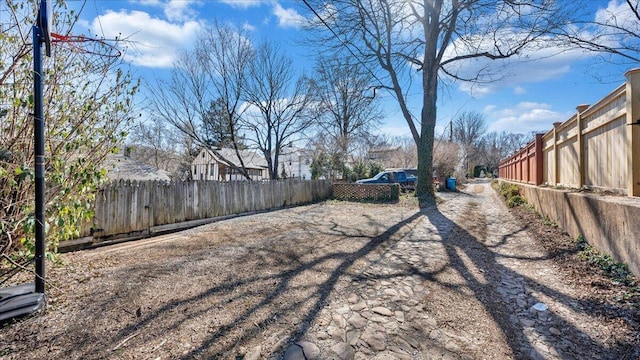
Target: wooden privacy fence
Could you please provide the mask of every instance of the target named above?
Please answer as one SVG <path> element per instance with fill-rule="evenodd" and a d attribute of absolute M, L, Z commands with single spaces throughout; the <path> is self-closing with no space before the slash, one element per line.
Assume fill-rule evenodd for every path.
<path fill-rule="evenodd" d="M 543 178 L 543 171 L 542 144 L 542 134 L 536 134 L 535 140 L 528 144 L 515 154 L 506 159 L 501 161 L 499 168 L 499 177 L 535 185 L 541 185 Z"/>
<path fill-rule="evenodd" d="M 331 197 L 332 190 L 330 181 L 324 180 L 311 181 L 295 180 L 252 182 L 243 181 L 227 182 L 205 181 L 174 182 L 144 181 L 124 181 L 111 183 L 98 192 L 94 206 L 95 214 L 93 224 L 87 225 L 81 236 L 91 236 L 95 239 L 104 239 L 142 234 L 149 234 L 161 231 L 163 226 L 169 230 L 170 225 L 238 214 L 281 208 L 286 206 L 297 205 L 323 200 Z"/>
<path fill-rule="evenodd" d="M 542 184 L 575 188 L 583 187 L 623 193 L 632 196 L 640 196 L 640 68 L 626 72 L 626 82 L 594 105 L 581 105 L 577 107 L 577 113 L 564 123 L 555 123 L 553 129 L 544 134 L 537 135 L 534 141 L 510 157 L 500 162 L 499 169 L 500 177 L 510 180 L 538 185 Z"/>

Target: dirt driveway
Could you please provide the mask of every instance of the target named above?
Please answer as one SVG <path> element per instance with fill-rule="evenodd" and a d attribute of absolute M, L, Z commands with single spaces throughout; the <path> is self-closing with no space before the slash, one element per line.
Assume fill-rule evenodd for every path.
<path fill-rule="evenodd" d="M 190 230 L 141 241 L 62 255 L 63 265 L 51 269 L 48 312 L 0 329 L 0 357 L 8 359 L 431 359 L 529 359 L 636 359 L 640 355 L 637 319 L 610 310 L 620 305 L 589 296 L 593 289 L 557 264 L 506 209 L 487 182 L 468 185 L 466 192 L 443 194 L 444 200 L 436 209 L 420 211 L 412 200 L 390 205 L 327 202 L 222 221 Z"/>

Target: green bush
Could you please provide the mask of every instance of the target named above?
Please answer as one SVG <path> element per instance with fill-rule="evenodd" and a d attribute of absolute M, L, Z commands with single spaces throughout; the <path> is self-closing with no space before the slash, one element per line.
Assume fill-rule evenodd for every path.
<path fill-rule="evenodd" d="M 504 182 L 500 185 L 500 193 L 505 199 L 506 200 L 514 196 L 519 195 L 520 195 L 519 188 L 517 185 Z"/>
<path fill-rule="evenodd" d="M 368 172 L 369 170 L 369 176 L 367 177 L 373 177 L 380 172 L 384 171 L 384 165 L 383 167 L 380 163 L 374 162 L 370 162 Z"/>
<path fill-rule="evenodd" d="M 507 207 L 511 208 L 522 205 L 526 204 L 526 199 L 521 196 L 519 187 L 514 184 L 503 182 L 497 187 L 498 192 L 503 198 Z"/>
<path fill-rule="evenodd" d="M 357 160 L 353 165 L 353 169 L 354 181 L 357 180 L 367 178 L 368 168 L 367 164 L 363 161 L 361 160 Z"/>
<path fill-rule="evenodd" d="M 507 207 L 512 208 L 526 203 L 525 199 L 519 195 L 513 195 L 513 196 L 506 198 L 505 203 Z"/>

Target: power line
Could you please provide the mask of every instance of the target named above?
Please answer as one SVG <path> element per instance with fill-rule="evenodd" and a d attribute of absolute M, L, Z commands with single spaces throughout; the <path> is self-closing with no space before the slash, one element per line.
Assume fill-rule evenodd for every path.
<path fill-rule="evenodd" d="M 99 27 L 102 34 L 101 33 L 101 38 L 104 39 L 105 37 L 105 35 L 102 23 L 100 19 L 100 15 L 98 9 L 97 1 L 95 0 L 94 1 L 94 5 L 96 13 L 96 18 L 98 21 Z"/>

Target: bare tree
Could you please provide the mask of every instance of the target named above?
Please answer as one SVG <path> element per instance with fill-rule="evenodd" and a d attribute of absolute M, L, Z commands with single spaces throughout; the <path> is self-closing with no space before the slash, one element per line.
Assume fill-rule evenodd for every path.
<path fill-rule="evenodd" d="M 608 2 L 607 7 L 597 11 L 595 17 L 591 14 L 580 16 L 578 20 L 574 21 L 572 26 L 559 29 L 555 34 L 566 46 L 576 47 L 600 54 L 605 61 L 609 62 L 627 64 L 635 66 L 640 62 L 640 1 L 624 0 L 619 3 L 615 1 Z"/>
<path fill-rule="evenodd" d="M 208 148 L 230 167 L 235 169 L 248 179 L 250 178 L 240 154 L 240 142 L 241 126 L 240 119 L 245 108 L 243 104 L 243 87 L 247 79 L 247 69 L 253 60 L 254 52 L 251 43 L 244 33 L 225 25 L 215 22 L 208 30 L 200 34 L 194 49 L 184 51 L 179 55 L 169 80 L 158 80 L 150 90 L 152 95 L 150 102 L 155 114 L 174 127 L 199 146 Z M 225 158 L 212 147 L 214 140 L 213 134 L 216 129 L 212 128 L 211 115 L 212 110 L 221 118 L 217 120 L 225 126 L 229 137 L 229 142 L 236 151 L 239 167 L 234 161 Z"/>
<path fill-rule="evenodd" d="M 186 136 L 172 127 L 168 126 L 165 121 L 157 117 L 152 117 L 144 121 L 140 121 L 132 127 L 129 138 L 130 144 L 133 145 L 128 153 L 131 158 L 146 164 L 169 172 L 172 179 L 178 179 L 185 180 L 190 179 L 191 173 L 191 164 L 199 149 L 195 147 L 192 139 Z"/>
<path fill-rule="evenodd" d="M 482 114 L 474 111 L 461 113 L 452 123 L 453 140 L 460 144 L 463 151 L 464 162 L 467 174 L 471 174 L 472 170 L 472 166 L 480 165 L 481 159 L 481 150 L 483 142 L 483 138 L 487 131 L 487 124 Z"/>
<path fill-rule="evenodd" d="M 376 136 L 370 135 L 364 138 L 367 140 L 363 144 L 366 145 L 367 155 L 373 151 L 387 151 L 387 156 L 384 157 L 383 164 L 385 168 L 415 168 L 417 164 L 417 152 L 416 145 L 412 138 L 408 136 L 388 136 L 383 134 Z"/>
<path fill-rule="evenodd" d="M 279 48 L 268 42 L 264 42 L 256 51 L 253 60 L 248 67 L 248 78 L 243 83 L 243 98 L 250 106 L 245 113 L 242 123 L 249 133 L 246 138 L 247 144 L 252 144 L 261 151 L 268 165 L 269 174 L 271 179 L 278 179 L 279 159 L 282 148 L 294 140 L 296 136 L 312 125 L 312 119 L 306 113 L 310 97 L 307 84 L 302 77 L 295 79 L 292 60 L 284 55 Z"/>
<path fill-rule="evenodd" d="M 173 142 L 167 137 L 167 129 L 162 119 L 157 118 L 153 118 L 147 122 L 140 122 L 134 126 L 131 132 L 131 139 L 139 146 L 146 149 L 150 149 L 150 151 L 142 151 L 150 156 L 150 163 L 158 169 L 162 168 L 166 170 L 165 166 L 161 166 L 161 158 L 163 154 L 171 150 Z"/>
<path fill-rule="evenodd" d="M 334 50 L 354 56 L 367 65 L 368 69 L 375 74 L 379 82 L 394 95 L 418 148 L 418 169 L 419 177 L 417 193 L 421 206 L 436 204 L 431 183 L 433 163 L 434 134 L 437 115 L 437 97 L 441 74 L 456 80 L 473 81 L 491 81 L 496 75 L 491 68 L 483 67 L 471 73 L 461 71 L 460 63 L 483 59 L 493 60 L 510 58 L 536 45 L 550 32 L 564 26 L 570 12 L 559 7 L 580 4 L 566 2 L 525 0 L 521 1 L 505 0 L 438 0 L 416 1 L 392 0 L 339 0 L 330 2 L 305 0 L 307 6 L 318 20 L 309 27 L 321 31 L 322 43 L 332 44 Z M 419 115 L 414 114 L 409 104 L 415 72 L 419 73 L 421 111 Z"/>
<path fill-rule="evenodd" d="M 516 134 L 503 131 L 501 132 L 490 132 L 483 137 L 481 147 L 479 153 L 479 157 L 484 165 L 487 165 L 490 170 L 494 170 L 498 168 L 499 162 L 503 159 L 514 153 L 519 149 L 526 145 L 531 139 L 522 134 Z"/>
<path fill-rule="evenodd" d="M 317 61 L 315 71 L 315 76 L 309 80 L 310 82 L 320 129 L 329 135 L 341 151 L 346 162 L 351 149 L 352 142 L 355 137 L 366 137 L 371 130 L 378 124 L 382 116 L 375 94 L 372 76 L 361 63 L 353 59 L 320 57 Z"/>
<path fill-rule="evenodd" d="M 391 139 L 391 144 L 398 146 L 399 150 L 399 157 L 395 160 L 398 162 L 392 166 L 396 167 L 409 168 L 413 168 L 417 167 L 417 148 L 415 142 L 410 137 L 406 136 L 396 136 Z"/>
<path fill-rule="evenodd" d="M 461 157 L 460 145 L 456 143 L 443 139 L 439 139 L 435 141 L 433 153 L 434 153 L 433 158 L 433 175 L 440 177 L 441 181 L 444 181 L 444 179 L 453 175 L 455 171 L 459 166 L 462 160 Z"/>
<path fill-rule="evenodd" d="M 321 178 L 330 179 L 338 179 L 343 175 L 344 163 L 343 158 L 338 150 L 338 148 L 332 139 L 323 132 L 320 132 L 308 141 L 307 148 L 311 149 L 313 158 L 311 165 L 311 171 L 312 179 L 317 179 Z"/>

